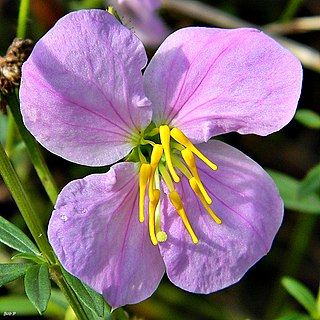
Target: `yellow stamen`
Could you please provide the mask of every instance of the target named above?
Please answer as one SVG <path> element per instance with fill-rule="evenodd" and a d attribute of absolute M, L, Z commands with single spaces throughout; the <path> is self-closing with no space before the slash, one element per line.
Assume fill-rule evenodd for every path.
<path fill-rule="evenodd" d="M 200 190 L 204 197 L 206 202 L 209 204 L 213 203 L 212 202 L 212 200 L 209 196 L 203 185 L 198 173 L 194 156 L 192 152 L 187 148 L 185 148 L 185 149 L 181 151 L 182 156 L 184 160 L 189 168 L 197 183 Z"/>
<path fill-rule="evenodd" d="M 191 142 L 179 129 L 175 128 L 173 128 L 170 133 L 172 138 L 173 138 L 178 142 L 183 145 L 196 155 L 213 170 L 217 170 L 217 165 L 216 165 L 213 163 L 198 150 Z"/>
<path fill-rule="evenodd" d="M 168 126 L 167 125 L 163 125 L 159 127 L 160 139 L 161 143 L 163 147 L 167 165 L 170 173 L 174 181 L 177 183 L 181 180 L 180 179 L 175 170 L 172 163 L 170 149 L 170 130 Z"/>
<path fill-rule="evenodd" d="M 154 175 L 157 167 L 162 156 L 163 152 L 163 146 L 159 144 L 155 144 L 152 151 L 150 163 L 151 168 L 151 172 L 149 182 L 149 191 L 148 193 L 150 201 L 153 200 L 153 193 L 152 191 L 155 187 Z"/>
<path fill-rule="evenodd" d="M 153 196 L 153 200 L 150 200 L 149 203 L 149 232 L 150 238 L 153 244 L 156 245 L 158 244 L 157 238 L 155 232 L 155 212 L 159 202 L 160 198 L 160 190 L 156 189 L 154 189 L 152 190 Z"/>
<path fill-rule="evenodd" d="M 221 224 L 222 222 L 215 214 L 212 210 L 209 205 L 206 201 L 202 193 L 199 188 L 198 184 L 195 178 L 193 176 L 189 181 L 191 187 L 196 194 L 200 200 L 202 204 L 205 208 L 212 218 L 217 224 Z"/>
<path fill-rule="evenodd" d="M 150 177 L 151 171 L 151 165 L 149 164 L 143 163 L 140 168 L 139 183 L 139 221 L 142 222 L 144 221 L 144 206 L 145 194 L 148 181 Z"/>
<path fill-rule="evenodd" d="M 179 192 L 174 191 L 169 194 L 169 196 L 170 200 L 173 205 L 177 211 L 181 218 L 184 224 L 192 239 L 192 240 L 195 244 L 198 243 L 198 239 L 195 234 L 192 228 L 186 215 L 185 209 L 184 209 L 182 201 L 178 193 Z"/>

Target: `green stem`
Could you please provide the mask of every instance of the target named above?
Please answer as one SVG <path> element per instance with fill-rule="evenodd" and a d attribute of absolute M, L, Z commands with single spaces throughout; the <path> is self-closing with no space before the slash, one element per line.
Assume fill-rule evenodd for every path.
<path fill-rule="evenodd" d="M 292 234 L 292 238 L 290 241 L 291 246 L 287 255 L 284 260 L 285 261 L 284 265 L 281 269 L 282 271 L 282 275 L 290 276 L 294 277 L 297 273 L 301 264 L 302 260 L 310 242 L 314 229 L 315 231 L 317 216 L 300 213 L 297 220 L 296 225 L 296 229 Z M 278 314 L 282 306 L 284 301 L 287 294 L 283 289 L 279 280 L 270 295 L 271 300 L 268 306 L 265 319 L 274 319 Z"/>
<path fill-rule="evenodd" d="M 58 192 L 58 189 L 54 180 L 47 166 L 41 153 L 39 145 L 33 137 L 27 130 L 24 125 L 20 111 L 19 104 L 16 94 L 12 94 L 7 97 L 8 104 L 12 113 L 20 134 L 26 145 L 30 155 L 31 160 L 40 179 L 52 203 L 54 204 L 56 200 Z"/>
<path fill-rule="evenodd" d="M 28 15 L 29 12 L 30 0 L 21 0 L 20 3 L 19 13 L 18 17 L 18 21 L 16 37 L 21 38 L 25 38 L 26 36 L 26 31 Z M 6 146 L 5 148 L 7 152 L 9 157 L 11 157 L 13 150 L 15 138 L 15 130 L 16 128 L 14 120 L 11 114 L 9 112 L 8 117 L 8 122 L 7 133 Z"/>
<path fill-rule="evenodd" d="M 47 239 L 46 234 L 42 226 L 20 181 L 14 169 L 1 144 L 0 145 L 0 173 L 4 181 L 11 193 L 34 239 L 42 253 L 47 256 L 49 262 L 55 263 L 55 257 L 51 247 Z"/>
<path fill-rule="evenodd" d="M 72 289 L 67 282 L 62 272 L 60 267 L 56 265 L 57 266 L 52 266 L 50 269 L 51 273 L 51 276 L 67 299 L 75 314 L 78 320 L 87 320 L 88 318 L 82 306 L 75 293 L 74 293 Z"/>
<path fill-rule="evenodd" d="M 26 30 L 28 17 L 30 4 L 30 0 L 21 0 L 20 3 L 20 5 L 18 19 L 17 34 L 15 35 L 19 38 L 25 38 L 26 34 Z"/>
<path fill-rule="evenodd" d="M 280 18 L 279 19 L 280 21 L 285 22 L 293 18 L 302 5 L 304 1 L 305 0 L 289 0 L 286 7 L 283 11 Z"/>
<path fill-rule="evenodd" d="M 11 158 L 11 157 L 13 153 L 15 139 L 16 133 L 16 125 L 13 116 L 9 109 L 8 114 L 8 122 L 7 129 L 6 144 L 5 148 L 9 158 Z"/>

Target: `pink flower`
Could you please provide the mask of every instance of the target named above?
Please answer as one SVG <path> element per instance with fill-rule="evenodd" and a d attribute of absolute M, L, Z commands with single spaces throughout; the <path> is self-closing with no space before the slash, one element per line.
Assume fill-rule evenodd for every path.
<path fill-rule="evenodd" d="M 132 31 L 137 34 L 140 39 L 145 45 L 154 47 L 159 45 L 165 38 L 170 32 L 169 29 L 158 15 L 156 11 L 160 8 L 161 4 L 160 0 L 109 0 L 108 3 L 109 5 L 113 6 L 119 15 L 123 23 L 128 27 L 132 28 Z"/>
<path fill-rule="evenodd" d="M 147 64 L 145 49 L 136 36 L 105 11 L 90 10 L 71 13 L 60 20 L 36 45 L 29 59 L 23 66 L 20 96 L 22 112 L 26 126 L 43 146 L 66 159 L 83 165 L 102 166 L 117 162 L 125 157 L 125 161 L 114 164 L 106 174 L 94 174 L 70 183 L 61 191 L 49 224 L 49 239 L 63 267 L 102 294 L 113 307 L 136 303 L 150 296 L 156 289 L 165 271 L 173 283 L 183 289 L 197 293 L 211 293 L 236 283 L 252 265 L 268 252 L 282 221 L 283 205 L 277 189 L 270 177 L 259 165 L 239 151 L 224 143 L 209 138 L 232 131 L 265 135 L 277 131 L 289 122 L 294 115 L 301 88 L 302 71 L 299 61 L 276 42 L 258 30 L 246 29 L 185 28 L 174 33 L 163 42 L 142 75 L 141 71 Z"/>

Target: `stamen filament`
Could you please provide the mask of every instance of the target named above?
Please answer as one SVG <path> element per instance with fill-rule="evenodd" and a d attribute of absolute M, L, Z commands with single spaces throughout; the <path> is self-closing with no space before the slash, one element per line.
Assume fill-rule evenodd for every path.
<path fill-rule="evenodd" d="M 151 137 L 151 136 L 155 136 L 155 135 L 159 134 L 159 128 L 155 127 L 157 128 L 152 129 L 147 135 Z"/>
<path fill-rule="evenodd" d="M 151 171 L 151 165 L 149 164 L 143 163 L 140 168 L 139 181 L 139 221 L 142 222 L 144 221 L 144 212 L 145 194 L 148 181 L 150 177 Z"/>
<path fill-rule="evenodd" d="M 172 138 L 173 138 L 179 143 L 183 145 L 196 155 L 213 170 L 217 170 L 218 166 L 213 163 L 198 150 L 184 134 L 184 133 L 177 128 L 173 128 L 170 133 Z"/>
<path fill-rule="evenodd" d="M 155 227 L 156 237 L 159 243 L 160 242 L 164 242 L 167 240 L 167 236 L 166 232 L 162 231 L 161 228 L 161 224 L 160 207 L 160 203 L 158 203 L 155 213 Z M 155 172 L 155 181 L 156 189 L 160 190 L 160 183 L 159 172 L 157 169 Z"/>
<path fill-rule="evenodd" d="M 150 238 L 153 244 L 156 245 L 158 244 L 157 238 L 155 232 L 155 212 L 160 199 L 160 190 L 156 189 L 154 189 L 152 190 L 153 194 L 153 200 L 150 200 L 149 203 L 149 232 Z"/>
<path fill-rule="evenodd" d="M 183 174 L 189 179 L 193 178 L 192 177 L 192 175 L 185 165 L 176 157 L 174 155 L 172 158 L 173 163 L 182 173 Z"/>
<path fill-rule="evenodd" d="M 168 172 L 163 164 L 159 164 L 159 170 L 162 177 L 165 183 L 168 187 L 170 192 L 174 191 L 174 186 L 171 178 Z"/>
<path fill-rule="evenodd" d="M 173 205 L 180 216 L 184 224 L 192 239 L 192 240 L 195 244 L 199 241 L 192 228 L 186 215 L 186 213 L 181 199 L 178 193 L 179 192 L 174 191 L 169 194 L 169 197 L 172 204 Z"/>
<path fill-rule="evenodd" d="M 175 170 L 172 163 L 170 149 L 170 130 L 168 126 L 167 125 L 163 125 L 159 127 L 160 139 L 161 143 L 163 147 L 167 165 L 170 173 L 174 181 L 177 183 L 181 180 L 180 179 Z"/>
<path fill-rule="evenodd" d="M 151 144 L 149 145 L 154 146 L 155 146 L 156 143 L 150 140 L 147 140 L 143 138 L 140 140 L 140 144 L 143 145 Z"/>
<path fill-rule="evenodd" d="M 182 156 L 184 160 L 189 168 L 197 183 L 200 190 L 204 197 L 206 202 L 209 204 L 213 203 L 212 202 L 212 200 L 209 196 L 203 185 L 197 170 L 195 159 L 193 153 L 187 148 L 185 148 L 185 149 L 181 151 Z"/>
<path fill-rule="evenodd" d="M 163 153 L 163 146 L 159 144 L 155 144 L 152 151 L 150 163 L 151 168 L 151 172 L 149 182 L 149 191 L 148 193 L 150 201 L 153 200 L 153 194 L 152 190 L 155 188 L 155 184 L 154 177 L 155 171 L 158 165 Z"/>
<path fill-rule="evenodd" d="M 221 219 L 217 217 L 208 204 L 205 199 L 199 188 L 198 184 L 195 178 L 193 176 L 189 181 L 191 187 L 196 194 L 200 200 L 202 204 L 205 208 L 212 218 L 217 224 L 221 224 L 222 223 Z"/>
<path fill-rule="evenodd" d="M 140 146 L 139 145 L 138 150 L 139 159 L 142 164 L 146 164 L 147 162 L 147 161 L 141 150 Z"/>

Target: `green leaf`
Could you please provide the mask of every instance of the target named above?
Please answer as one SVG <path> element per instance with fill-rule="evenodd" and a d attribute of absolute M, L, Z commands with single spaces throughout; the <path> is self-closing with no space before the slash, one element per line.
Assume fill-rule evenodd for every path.
<path fill-rule="evenodd" d="M 8 283 L 13 281 L 21 277 L 25 274 L 27 270 L 32 264 L 28 263 L 11 263 L 9 264 L 0 264 L 0 286 L 1 286 Z"/>
<path fill-rule="evenodd" d="M 299 189 L 300 195 L 303 196 L 316 192 L 320 190 L 320 163 L 319 163 L 308 172 L 306 176 L 301 182 Z"/>
<path fill-rule="evenodd" d="M 32 241 L 18 228 L 13 224 L 7 220 L 0 216 L 0 242 L 1 242 L 14 249 L 20 252 L 28 253 L 32 253 L 37 255 L 41 255 L 38 249 Z"/>
<path fill-rule="evenodd" d="M 46 262 L 44 258 L 40 255 L 36 255 L 29 253 L 20 253 L 15 255 L 11 258 L 12 260 L 19 259 L 25 259 L 33 261 L 37 263 L 38 264 L 42 264 Z"/>
<path fill-rule="evenodd" d="M 316 300 L 312 293 L 308 288 L 298 281 L 292 278 L 288 277 L 283 277 L 281 281 L 282 284 L 289 293 L 291 295 L 307 310 L 311 317 L 315 317 L 318 313 L 316 305 Z"/>
<path fill-rule="evenodd" d="M 38 264 L 30 267 L 26 272 L 24 282 L 26 295 L 41 315 L 46 309 L 50 297 L 51 289 L 51 285 L 48 266 L 45 264 Z"/>
<path fill-rule="evenodd" d="M 301 182 L 293 178 L 279 172 L 271 170 L 268 170 L 268 172 L 275 182 L 278 188 L 279 188 L 280 194 L 284 202 L 286 208 L 303 212 L 303 213 L 316 214 L 320 214 L 320 200 L 319 196 L 315 193 L 311 193 L 303 196 L 300 193 L 301 187 Z"/>
<path fill-rule="evenodd" d="M 68 283 L 74 291 L 78 297 L 81 302 L 87 307 L 94 312 L 100 317 L 104 317 L 104 306 L 105 302 L 103 297 L 98 293 L 75 277 L 71 275 L 65 270 L 62 267 L 62 271 Z"/>
<path fill-rule="evenodd" d="M 297 111 L 295 118 L 298 121 L 302 124 L 312 129 L 320 129 L 320 115 L 319 115 L 315 112 L 309 109 L 301 109 Z"/>
<path fill-rule="evenodd" d="M 305 314 L 294 312 L 287 314 L 279 317 L 274 320 L 311 320 L 313 319 L 309 316 Z"/>

